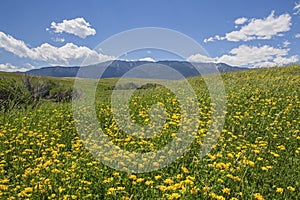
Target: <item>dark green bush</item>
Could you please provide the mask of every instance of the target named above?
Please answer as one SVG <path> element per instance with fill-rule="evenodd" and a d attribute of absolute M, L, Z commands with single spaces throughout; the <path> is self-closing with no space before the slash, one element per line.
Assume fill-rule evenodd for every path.
<path fill-rule="evenodd" d="M 26 75 L 21 78 L 22 79 L 17 79 L 1 77 L 0 80 L 0 106 L 1 110 L 5 111 L 9 110 L 18 106 L 36 106 L 39 101 L 43 99 L 50 100 L 57 102 L 70 102 L 74 98 L 80 98 L 82 95 L 81 91 L 75 90 L 71 87 L 68 87 L 60 83 L 55 83 L 54 81 L 32 76 Z"/>
<path fill-rule="evenodd" d="M 61 87 L 56 87 L 51 90 L 50 92 L 49 99 L 52 99 L 57 102 L 69 102 L 73 99 L 71 98 L 80 98 L 82 95 L 80 91 L 78 90 L 74 90 L 73 88 L 69 87 L 59 86 Z"/>
<path fill-rule="evenodd" d="M 152 89 L 162 86 L 160 84 L 152 83 L 148 83 L 146 84 L 141 86 L 137 89 Z"/>
<path fill-rule="evenodd" d="M 125 90 L 140 89 L 144 90 L 149 89 L 153 89 L 161 86 L 160 84 L 152 83 L 147 83 L 143 85 L 141 85 L 141 86 L 137 84 L 132 82 L 128 82 L 128 83 L 121 84 L 114 87 L 110 87 L 109 89 L 111 90 L 115 89 L 116 90 Z"/>
<path fill-rule="evenodd" d="M 41 98 L 45 98 L 48 96 L 49 96 L 51 88 L 56 85 L 54 84 L 56 83 L 49 81 L 46 82 L 39 77 L 35 77 L 27 75 L 26 75 L 22 77 L 22 81 L 25 88 L 29 91 L 31 95 L 34 100 L 40 100 Z"/>
<path fill-rule="evenodd" d="M 1 77 L 3 78 L 0 78 L 0 109 L 6 111 L 22 104 L 23 105 L 28 105 L 32 103 L 33 99 L 29 91 L 21 84 L 15 80 L 13 79 L 6 79 L 5 77 Z"/>
<path fill-rule="evenodd" d="M 114 87 L 113 89 L 118 90 L 129 90 L 136 89 L 138 88 L 138 84 L 137 86 L 136 84 L 132 82 L 128 82 L 128 83 L 121 84 Z"/>

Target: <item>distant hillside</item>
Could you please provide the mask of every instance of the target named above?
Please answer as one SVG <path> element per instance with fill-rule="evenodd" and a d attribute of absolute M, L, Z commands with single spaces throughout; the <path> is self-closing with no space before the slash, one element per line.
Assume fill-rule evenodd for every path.
<path fill-rule="evenodd" d="M 211 63 L 191 63 L 183 61 L 160 61 L 156 62 L 138 61 L 124 61 L 116 60 L 118 61 L 99 63 L 99 64 L 82 67 L 79 77 L 84 78 L 100 78 L 99 75 L 106 67 L 106 69 L 103 73 L 101 78 L 121 77 L 127 72 L 133 69 L 138 66 L 147 64 L 147 67 L 155 66 L 159 66 L 163 69 L 165 68 L 160 65 L 166 65 L 179 72 L 182 76 L 187 77 L 191 77 L 200 75 L 198 69 L 204 74 L 214 73 L 216 68 L 221 72 L 227 72 L 245 70 L 248 68 L 233 67 L 223 63 L 217 63 L 219 64 Z M 62 77 L 76 77 L 78 72 L 80 68 L 79 66 L 67 67 L 55 66 L 50 67 L 46 67 L 38 69 L 34 69 L 23 73 L 39 76 Z M 152 78 L 167 77 L 171 79 L 176 79 L 179 77 L 168 77 L 168 74 L 163 74 L 164 69 L 160 74 L 153 75 L 146 74 L 149 72 L 144 70 L 138 71 L 138 69 L 132 77 L 139 78 Z"/>

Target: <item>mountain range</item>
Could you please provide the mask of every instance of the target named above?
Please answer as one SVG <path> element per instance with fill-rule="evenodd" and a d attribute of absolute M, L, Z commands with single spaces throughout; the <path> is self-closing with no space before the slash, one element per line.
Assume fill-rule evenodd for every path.
<path fill-rule="evenodd" d="M 184 61 L 160 61 L 156 62 L 140 61 L 129 61 L 118 60 L 114 61 L 110 61 L 92 65 L 82 67 L 76 66 L 65 67 L 59 66 L 44 67 L 42 68 L 30 70 L 22 73 L 27 74 L 38 76 L 63 77 L 97 78 L 106 78 L 121 77 L 125 75 L 126 77 L 139 78 L 177 79 L 196 76 L 207 74 L 216 73 L 217 71 L 221 72 L 228 72 L 244 70 L 248 68 L 235 67 L 222 63 L 192 63 Z"/>

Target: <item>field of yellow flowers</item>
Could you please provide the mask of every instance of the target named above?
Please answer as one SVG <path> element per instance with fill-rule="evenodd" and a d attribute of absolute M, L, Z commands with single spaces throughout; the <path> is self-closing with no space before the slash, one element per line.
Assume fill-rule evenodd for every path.
<path fill-rule="evenodd" d="M 85 147 L 77 132 L 73 116 L 71 103 L 57 103 L 49 101 L 44 101 L 34 108 L 14 109 L 7 112 L 1 111 L 0 124 L 0 199 L 146 199 L 234 199 L 300 199 L 300 66 L 289 67 L 253 70 L 221 74 L 226 88 L 227 107 L 224 126 L 217 143 L 205 157 L 200 158 L 198 154 L 211 121 L 211 105 L 208 91 L 202 78 L 197 76 L 188 80 L 193 87 L 198 99 L 201 120 L 194 140 L 186 152 L 172 163 L 164 168 L 149 173 L 131 173 L 115 170 L 99 162 Z M 130 100 L 130 108 L 132 120 L 136 123 L 142 125 L 147 125 L 149 121 L 148 111 L 153 104 L 159 104 L 166 109 L 166 121 L 161 132 L 156 134 L 151 138 L 140 138 L 129 135 L 119 129 L 113 118 L 110 103 L 111 86 L 117 81 L 113 79 L 99 80 L 96 97 L 97 101 L 96 107 L 99 124 L 112 143 L 124 149 L 134 152 L 151 152 L 159 149 L 171 141 L 180 126 L 180 109 L 175 95 L 166 88 L 159 87 L 135 91 Z M 108 155 L 105 159 L 114 159 Z"/>

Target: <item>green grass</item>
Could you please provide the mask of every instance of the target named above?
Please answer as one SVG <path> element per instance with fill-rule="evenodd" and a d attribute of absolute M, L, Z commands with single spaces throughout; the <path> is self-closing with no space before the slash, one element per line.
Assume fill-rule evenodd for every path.
<path fill-rule="evenodd" d="M 50 101 L 43 101 L 34 108 L 23 108 L 13 109 L 8 112 L 1 111 L 0 120 L 0 199 L 177 199 L 300 199 L 300 101 L 300 66 L 291 66 L 283 68 L 262 69 L 221 74 L 226 88 L 227 108 L 224 127 L 218 141 L 209 154 L 202 159 L 198 155 L 210 124 L 211 106 L 209 95 L 202 77 L 196 77 L 188 79 L 198 98 L 201 120 L 195 138 L 188 151 L 166 167 L 152 172 L 137 174 L 114 170 L 98 161 L 84 146 L 76 130 L 71 103 L 57 103 Z M 124 150 L 135 152 L 150 152 L 160 149 L 174 138 L 180 126 L 180 106 L 174 94 L 168 89 L 161 87 L 135 91 L 131 97 L 129 106 L 132 119 L 141 126 L 150 125 L 148 112 L 152 105 L 158 103 L 166 109 L 166 123 L 161 132 L 148 139 L 134 137 L 119 129 L 112 116 L 110 102 L 111 88 L 118 79 L 103 79 L 98 83 L 95 108 L 99 124 L 113 144 L 120 146 Z M 74 83 L 72 79 L 64 79 L 44 78 L 59 81 L 70 86 Z M 21 76 L 11 73 L 0 73 L 0 75 L 18 80 Z M 82 88 L 96 83 L 92 80 L 82 80 Z M 87 132 L 91 131 L 91 126 L 84 126 Z M 106 155 L 101 155 L 107 159 L 114 159 Z M 93 94 L 91 89 L 85 95 Z"/>

